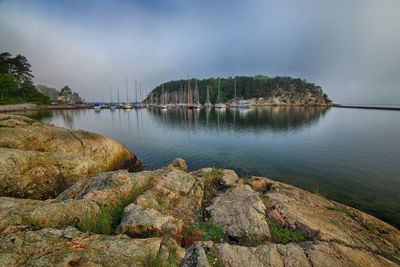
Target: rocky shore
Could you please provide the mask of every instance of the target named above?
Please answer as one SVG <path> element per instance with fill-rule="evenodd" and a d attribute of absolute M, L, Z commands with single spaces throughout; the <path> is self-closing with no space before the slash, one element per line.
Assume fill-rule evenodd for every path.
<path fill-rule="evenodd" d="M 253 98 L 248 100 L 252 106 L 299 106 L 324 107 L 328 107 L 332 106 L 332 103 L 327 101 L 323 96 L 309 92 L 307 93 L 303 93 L 288 91 L 278 89 L 273 92 L 271 96 L 266 98 L 261 97 L 259 98 Z"/>
<path fill-rule="evenodd" d="M 0 116 L 0 168 L 7 171 L 0 178 L 2 188 L 0 194 L 0 266 L 348 266 L 400 266 L 400 231 L 384 222 L 363 212 L 289 185 L 262 177 L 253 177 L 242 179 L 232 170 L 207 168 L 189 172 L 184 159 L 177 159 L 167 166 L 158 170 L 130 172 L 126 170 L 111 170 L 123 167 L 122 160 L 135 158 L 125 147 L 110 139 L 84 132 L 75 132 L 59 128 L 18 116 Z M 47 170 L 53 165 L 58 173 L 63 173 L 65 183 L 56 193 L 52 193 L 57 175 Z M 57 153 L 69 154 L 67 159 L 78 161 L 64 165 Z M 38 163 L 41 156 L 47 158 Z M 137 161 L 131 163 L 137 167 Z M 34 168 L 44 168 L 39 171 Z"/>
<path fill-rule="evenodd" d="M 83 109 L 92 108 L 92 104 L 70 104 L 50 105 L 38 105 L 31 103 L 26 103 L 22 104 L 18 104 L 0 105 L 0 112 L 9 112 L 24 111 L 45 110 L 52 110 L 71 109 Z"/>
<path fill-rule="evenodd" d="M 134 154 L 121 144 L 111 139 L 96 134 L 83 131 L 74 131 L 39 122 L 22 116 L 0 114 L 0 170 L 0 195 L 38 199 L 43 199 L 55 197 L 77 181 L 88 178 L 101 172 L 116 170 L 122 168 L 140 169 L 141 165 Z"/>

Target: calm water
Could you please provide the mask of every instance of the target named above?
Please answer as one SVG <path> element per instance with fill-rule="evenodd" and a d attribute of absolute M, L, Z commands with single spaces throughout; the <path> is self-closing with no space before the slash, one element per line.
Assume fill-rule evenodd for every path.
<path fill-rule="evenodd" d="M 190 169 L 212 166 L 233 169 L 243 176 L 252 175 L 260 175 L 293 184 L 374 214 L 384 220 L 399 227 L 400 221 L 400 111 L 390 111 L 347 109 L 291 108 L 270 107 L 247 110 L 207 110 L 203 109 L 199 111 L 185 110 L 104 110 L 97 112 L 93 110 L 78 110 L 48 111 L 25 114 L 59 126 L 96 132 L 113 138 L 124 144 L 135 153 L 148 169 L 161 167 L 178 157 L 186 159 Z"/>

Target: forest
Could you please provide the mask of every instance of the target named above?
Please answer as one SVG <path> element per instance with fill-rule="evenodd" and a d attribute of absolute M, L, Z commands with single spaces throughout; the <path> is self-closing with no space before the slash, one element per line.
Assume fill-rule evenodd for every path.
<path fill-rule="evenodd" d="M 220 82 L 220 101 L 224 102 L 228 102 L 234 99 L 235 85 L 236 83 L 236 95 L 237 99 L 268 98 L 286 92 L 300 95 L 309 93 L 314 95 L 323 97 L 328 104 L 332 101 L 329 98 L 323 91 L 321 87 L 313 83 L 308 82 L 304 79 L 288 77 L 271 77 L 260 75 L 255 76 L 240 76 L 224 78 L 191 79 L 189 80 L 175 80 L 166 82 L 154 88 L 148 96 L 146 100 L 150 102 L 151 94 L 153 94 L 153 98 L 156 102 L 162 93 L 162 87 L 169 98 L 168 102 L 173 102 L 178 97 L 184 95 L 180 92 L 187 92 L 188 85 L 194 91 L 196 82 L 198 87 L 200 104 L 206 102 L 207 89 L 207 85 L 209 88 L 210 103 L 216 103 L 218 99 L 218 87 Z"/>

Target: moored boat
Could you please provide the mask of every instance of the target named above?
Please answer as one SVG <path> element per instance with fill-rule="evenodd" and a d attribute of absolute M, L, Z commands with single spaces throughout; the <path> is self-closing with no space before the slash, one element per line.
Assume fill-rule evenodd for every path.
<path fill-rule="evenodd" d="M 220 79 L 218 79 L 218 100 L 216 104 L 215 103 L 215 108 L 226 108 L 226 104 L 220 101 Z"/>
<path fill-rule="evenodd" d="M 240 100 L 238 104 L 238 107 L 241 108 L 250 108 L 251 106 L 250 102 L 247 100 Z"/>

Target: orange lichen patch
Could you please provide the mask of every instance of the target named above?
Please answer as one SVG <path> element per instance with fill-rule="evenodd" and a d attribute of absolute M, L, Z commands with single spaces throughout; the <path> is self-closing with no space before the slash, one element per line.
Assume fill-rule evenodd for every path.
<path fill-rule="evenodd" d="M 275 183 L 271 180 L 263 177 L 252 177 L 250 182 L 250 186 L 254 189 L 253 190 L 260 192 L 265 192 L 269 190 L 269 188 Z"/>
<path fill-rule="evenodd" d="M 83 249 L 85 248 L 87 244 L 79 242 L 74 241 L 70 241 L 66 243 L 66 247 L 74 249 Z"/>

